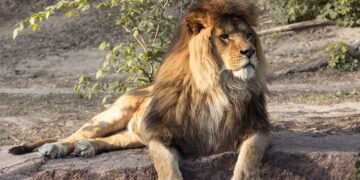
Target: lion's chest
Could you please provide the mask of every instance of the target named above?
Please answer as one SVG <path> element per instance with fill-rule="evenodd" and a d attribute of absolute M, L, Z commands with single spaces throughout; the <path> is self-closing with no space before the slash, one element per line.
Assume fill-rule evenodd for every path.
<path fill-rule="evenodd" d="M 244 107 L 235 104 L 233 99 L 228 99 L 228 95 L 224 93 L 220 87 L 211 89 L 202 94 L 198 92 L 193 92 L 193 88 L 183 89 L 183 91 L 167 91 L 166 95 L 160 96 L 154 96 L 149 105 L 147 106 L 148 110 L 145 114 L 143 120 L 146 130 L 143 136 L 147 139 L 156 139 L 179 149 L 183 155 L 188 156 L 205 155 L 232 150 L 236 150 L 241 139 L 241 133 L 242 111 L 239 111 L 239 107 Z"/>
<path fill-rule="evenodd" d="M 235 150 L 239 143 L 238 141 L 238 137 L 239 128 L 236 122 L 238 119 L 234 116 L 233 109 L 226 96 L 222 91 L 218 91 L 213 94 L 209 94 L 206 96 L 202 105 L 194 106 L 190 108 L 190 113 L 181 125 L 183 129 L 182 133 L 174 134 L 174 140 L 175 146 L 179 147 L 184 155 L 192 156 L 193 155 L 205 155 L 213 153 L 226 151 Z"/>
<path fill-rule="evenodd" d="M 193 124 L 193 126 L 188 126 L 182 133 L 174 135 L 173 141 L 175 146 L 179 148 L 184 155 L 187 156 L 205 155 L 222 152 L 236 150 L 239 144 L 239 128 L 233 122 L 231 127 L 225 127 L 224 123 L 218 124 L 211 122 L 210 117 L 208 122 L 204 122 L 199 126 Z M 224 113 L 224 116 L 228 114 Z"/>

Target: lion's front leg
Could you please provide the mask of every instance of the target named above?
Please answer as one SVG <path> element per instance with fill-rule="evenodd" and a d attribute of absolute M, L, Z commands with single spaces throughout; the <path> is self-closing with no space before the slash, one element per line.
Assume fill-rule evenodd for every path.
<path fill-rule="evenodd" d="M 183 179 L 181 173 L 179 169 L 179 162 L 178 164 L 179 157 L 176 150 L 166 146 L 160 142 L 155 140 L 151 140 L 149 143 L 149 148 L 150 156 L 152 159 L 156 170 L 158 175 L 158 179 L 161 180 L 181 180 Z"/>
<path fill-rule="evenodd" d="M 242 144 L 240 148 L 240 152 L 235 166 L 234 173 L 232 180 L 247 180 L 260 179 L 260 167 L 263 156 L 266 150 L 271 143 L 271 134 L 269 133 L 258 132 L 246 139 Z"/>

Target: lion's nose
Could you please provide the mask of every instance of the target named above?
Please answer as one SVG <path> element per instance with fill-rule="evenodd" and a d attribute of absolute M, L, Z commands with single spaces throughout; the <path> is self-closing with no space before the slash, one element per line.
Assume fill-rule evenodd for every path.
<path fill-rule="evenodd" d="M 240 53 L 243 55 L 247 56 L 248 58 L 252 58 L 250 57 L 256 52 L 255 48 L 251 47 L 251 48 L 244 50 L 240 50 Z"/>

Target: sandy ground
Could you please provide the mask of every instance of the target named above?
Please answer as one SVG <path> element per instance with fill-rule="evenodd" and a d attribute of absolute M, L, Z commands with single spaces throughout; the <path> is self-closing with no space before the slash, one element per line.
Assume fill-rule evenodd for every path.
<path fill-rule="evenodd" d="M 16 40 L 12 40 L 11 32 L 14 23 L 53 1 L 28 1 L 32 8 L 26 7 L 19 7 L 18 1 L 0 0 L 0 135 L 0 145 L 13 145 L 47 137 L 66 137 L 78 128 L 87 120 L 105 108 L 97 97 L 90 101 L 73 94 L 72 89 L 81 75 L 94 75 L 105 58 L 104 53 L 97 50 L 97 46 L 103 41 L 109 40 L 117 42 L 125 38 L 120 30 L 112 31 L 113 26 L 106 17 L 106 12 L 90 11 L 78 17 L 68 19 L 61 15 L 57 15 L 42 25 L 40 32 L 34 33 L 27 31 L 20 35 Z M 268 97 L 268 107 L 275 132 L 297 133 L 312 137 L 334 135 L 360 134 L 360 72 L 343 72 L 331 70 L 319 70 L 321 71 L 295 74 L 279 77 L 273 77 L 270 86 L 271 92 Z M 360 28 L 346 28 L 334 26 L 328 26 L 292 32 L 280 33 L 261 37 L 269 66 L 269 74 L 274 74 L 294 66 L 321 59 L 329 58 L 325 51 L 327 44 L 331 42 L 350 42 L 356 39 L 360 39 Z M 262 29 L 277 25 L 270 18 L 263 16 L 258 29 Z M 9 9 L 3 8 L 6 3 L 14 5 Z"/>

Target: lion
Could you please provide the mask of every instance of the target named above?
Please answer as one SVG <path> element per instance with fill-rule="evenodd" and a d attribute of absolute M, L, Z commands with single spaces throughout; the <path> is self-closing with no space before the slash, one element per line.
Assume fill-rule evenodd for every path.
<path fill-rule="evenodd" d="M 265 96 L 268 91 L 267 86 L 265 68 L 266 64 L 258 36 L 253 28 L 256 24 L 257 17 L 254 4 L 245 0 L 206 0 L 195 2 L 185 15 L 181 23 L 156 77 L 153 83 L 147 86 L 133 90 L 123 95 L 108 109 L 94 117 L 73 134 L 65 139 L 55 140 L 47 139 L 12 148 L 9 152 L 15 154 L 21 154 L 29 152 L 37 148 L 45 156 L 53 158 L 62 158 L 72 153 L 78 156 L 90 157 L 103 152 L 123 149 L 148 147 L 150 156 L 154 163 L 159 179 L 182 179 L 182 175 L 179 169 L 180 158 L 195 157 L 228 151 L 234 151 L 239 152 L 232 179 L 259 179 L 261 160 L 267 148 L 271 143 L 270 125 L 266 107 Z"/>

